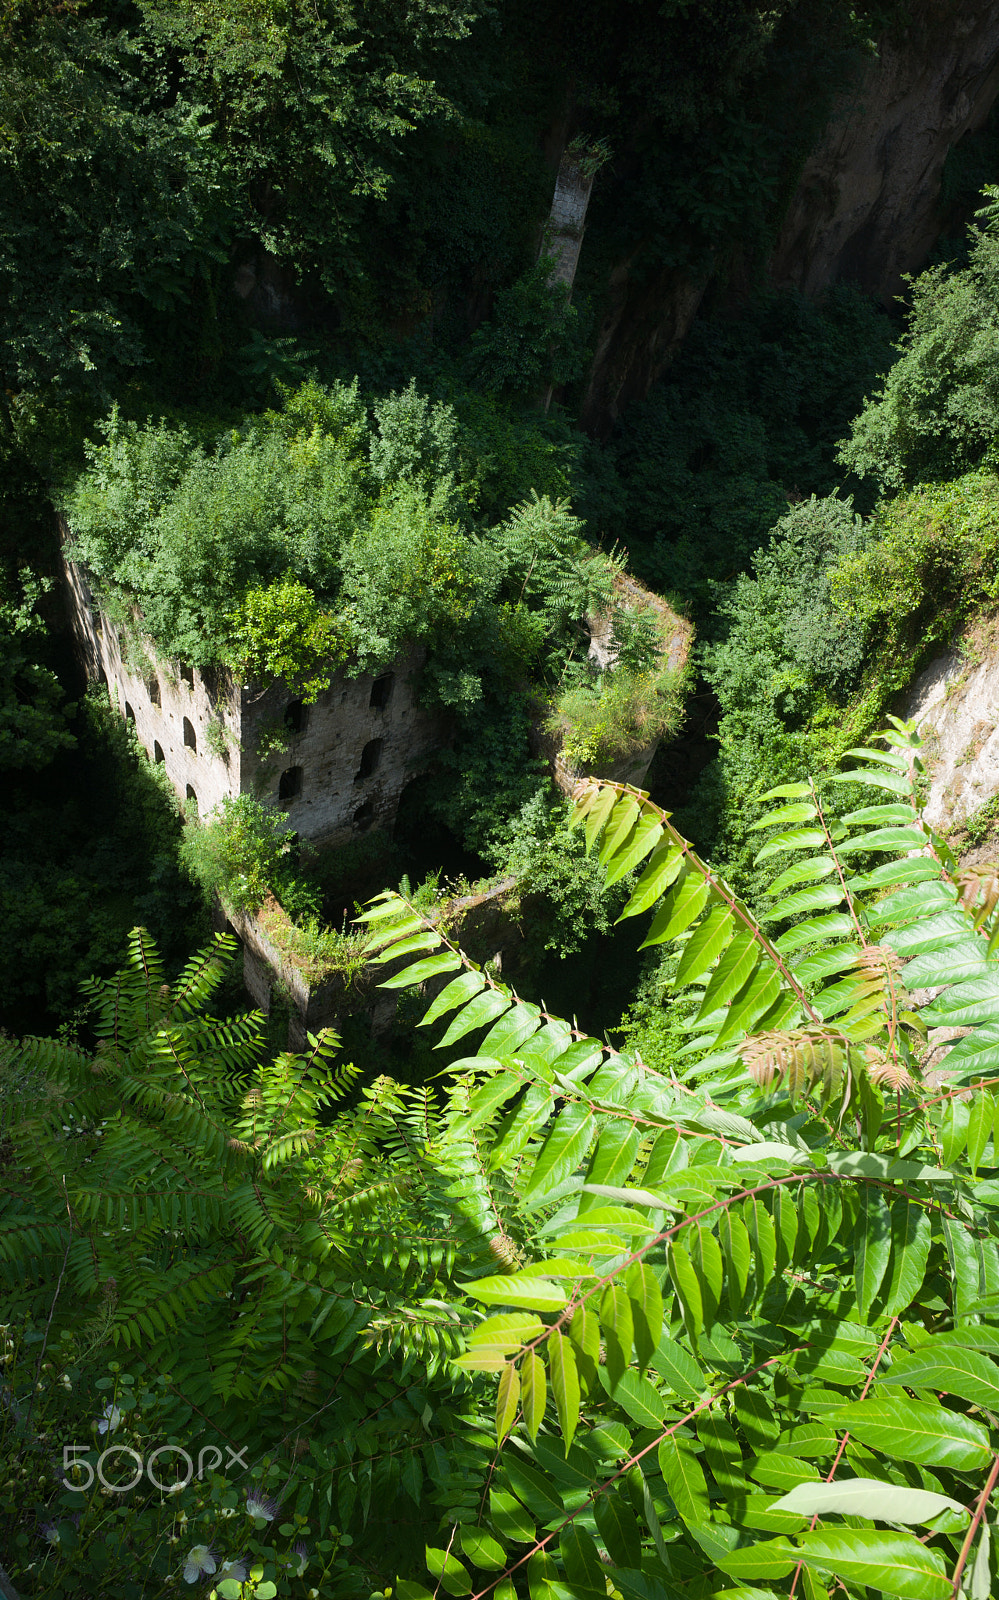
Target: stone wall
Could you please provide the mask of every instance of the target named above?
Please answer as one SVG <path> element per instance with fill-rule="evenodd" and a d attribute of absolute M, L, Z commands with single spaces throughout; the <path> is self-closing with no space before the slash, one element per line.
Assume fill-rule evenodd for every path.
<path fill-rule="evenodd" d="M 138 739 L 154 763 L 162 763 L 179 800 L 194 803 L 206 815 L 226 797 L 238 794 L 241 786 L 240 699 L 227 673 L 204 675 L 177 662 L 166 663 L 157 657 L 150 641 L 141 664 L 124 656 L 119 631 L 102 611 L 80 566 L 68 561 L 65 565 L 74 632 L 80 657 L 91 680 L 103 679 L 122 714 L 134 723 Z"/>
<path fill-rule="evenodd" d="M 265 690 L 236 684 L 226 668 L 201 671 L 159 658 L 151 640 L 144 641 L 139 662 L 124 654 L 120 632 L 101 609 L 79 564 L 64 562 L 72 622 L 80 656 L 90 679 L 103 679 L 122 713 L 133 721 L 139 741 L 153 762 L 162 762 L 180 801 L 194 803 L 204 816 L 225 798 L 248 792 L 287 811 L 288 824 L 302 839 L 330 842 L 394 822 L 402 791 L 450 736 L 446 720 L 426 713 L 416 702 L 416 685 L 425 652 L 414 646 L 401 653 L 386 672 L 352 678 L 340 671 L 314 705 L 305 706 L 279 681 Z"/>
<path fill-rule="evenodd" d="M 925 812 L 927 822 L 946 833 L 960 829 L 978 809 L 999 794 L 999 622 L 978 622 L 964 638 L 965 649 L 955 648 L 930 663 L 915 681 L 899 710 L 902 717 L 914 719 L 925 744 L 923 755 L 930 780 Z"/>
<path fill-rule="evenodd" d="M 413 960 L 409 955 L 398 962 L 367 966 L 359 984 L 349 989 L 339 974 L 316 973 L 285 950 L 280 931 L 291 924 L 282 907 L 272 898 L 254 915 L 221 908 L 215 921 L 218 928 L 236 933 L 243 946 L 243 983 L 256 1008 L 268 1013 L 277 987 L 289 1005 L 288 1048 L 296 1050 L 306 1049 L 308 1033 L 335 1026 L 344 1013 L 367 1012 L 374 1036 L 388 1032 L 394 1023 L 399 991 L 379 989 L 379 984 Z M 517 905 L 517 879 L 509 875 L 484 891 L 447 902 L 444 908 L 452 938 L 480 965 L 488 961 L 500 972 L 506 955 L 521 938 L 512 912 Z M 455 975 L 447 974 L 425 985 L 427 1003 Z"/>
<path fill-rule="evenodd" d="M 776 285 L 794 285 L 810 296 L 820 295 L 833 282 L 845 279 L 887 302 L 902 292 L 904 274 L 920 269 L 940 229 L 939 199 L 942 170 L 948 153 L 963 135 L 984 125 L 999 91 L 999 11 L 991 0 L 914 0 L 909 17 L 888 30 L 859 80 L 840 96 L 820 141 L 807 162 L 782 227 L 769 270 Z"/>
<path fill-rule="evenodd" d="M 289 826 L 304 839 L 330 842 L 373 827 L 392 826 L 405 785 L 427 768 L 433 753 L 446 743 L 450 732 L 444 719 L 427 714 L 416 702 L 416 682 L 425 655 L 421 648 L 410 647 L 384 673 L 350 678 L 338 672 L 331 686 L 312 706 L 302 706 L 278 683 L 259 696 L 244 690 L 242 709 L 242 787 L 285 806 Z M 287 748 L 268 753 L 268 741 L 276 733 Z"/>

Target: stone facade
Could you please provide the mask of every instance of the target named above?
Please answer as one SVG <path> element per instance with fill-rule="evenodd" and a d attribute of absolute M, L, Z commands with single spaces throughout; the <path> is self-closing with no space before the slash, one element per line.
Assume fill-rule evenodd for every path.
<path fill-rule="evenodd" d="M 100 607 L 80 566 L 64 563 L 75 636 L 89 678 L 104 680 L 123 715 L 134 723 L 137 737 L 153 762 L 162 763 L 179 799 L 208 815 L 224 798 L 249 793 L 286 811 L 288 824 L 303 840 L 334 842 L 375 826 L 391 826 L 405 785 L 422 771 L 449 736 L 446 722 L 425 712 L 416 702 L 416 680 L 423 661 L 423 649 L 411 646 L 382 673 L 349 678 L 341 670 L 315 704 L 306 706 L 279 681 L 265 690 L 236 683 L 227 669 L 198 670 L 159 658 L 151 641 L 145 641 L 142 660 L 123 651 L 121 634 Z"/>

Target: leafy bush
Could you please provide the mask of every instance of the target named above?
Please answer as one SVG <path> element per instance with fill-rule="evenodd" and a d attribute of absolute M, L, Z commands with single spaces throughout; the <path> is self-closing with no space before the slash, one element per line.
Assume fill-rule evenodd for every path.
<path fill-rule="evenodd" d="M 284 812 L 267 807 L 247 793 L 232 797 L 224 797 L 215 813 L 208 820 L 192 819 L 185 829 L 180 848 L 182 862 L 207 895 L 218 894 L 237 911 L 254 913 L 279 882 L 296 835 L 286 827 Z"/>
<path fill-rule="evenodd" d="M 999 377 L 994 356 L 999 338 L 999 238 L 986 234 L 975 236 L 968 267 L 954 273 L 944 266 L 933 267 L 914 281 L 909 326 L 881 391 L 866 401 L 839 453 L 841 461 L 860 477 L 871 476 L 886 491 L 898 491 L 916 484 L 955 478 L 976 467 L 996 464 L 995 442 L 999 425 Z"/>
<path fill-rule="evenodd" d="M 248 589 L 238 611 L 232 614 L 227 652 L 229 664 L 245 679 L 269 682 L 281 677 L 308 705 L 329 687 L 333 672 L 349 658 L 352 637 L 345 620 L 323 612 L 312 591 L 305 584 L 287 576 L 265 587 Z"/>
<path fill-rule="evenodd" d="M 597 684 L 572 689 L 560 697 L 548 726 L 564 734 L 562 750 L 566 760 L 572 767 L 602 770 L 676 732 L 682 722 L 686 674 L 668 668 L 637 673 L 622 665 L 604 673 Z"/>
<path fill-rule="evenodd" d="M 715 597 L 709 581 L 728 580 L 746 565 L 793 498 L 831 493 L 842 479 L 835 465 L 835 447 L 866 393 L 891 364 L 892 323 L 877 307 L 848 287 L 837 287 L 818 305 L 790 292 L 768 294 L 750 303 L 740 318 L 706 317 L 695 322 L 674 364 L 646 401 L 628 409 L 609 444 L 621 485 L 617 518 L 604 491 L 605 526 L 627 545 L 635 570 L 661 587 L 674 588 L 706 607 Z"/>
<path fill-rule="evenodd" d="M 775 527 L 768 546 L 754 557 L 752 575 L 738 577 L 718 611 L 729 629 L 723 640 L 702 647 L 702 670 L 720 701 L 719 756 L 701 779 L 688 813 L 699 844 L 723 860 L 744 893 L 757 881 L 751 870 L 748 831 L 759 786 L 799 778 L 828 762 L 851 740 L 841 710 L 858 682 L 864 658 L 863 632 L 834 604 L 831 587 L 835 570 L 873 539 L 849 501 L 832 495 L 823 501 L 813 498 L 791 508 Z"/>
<path fill-rule="evenodd" d="M 902 494 L 881 505 L 872 522 L 869 546 L 847 556 L 831 576 L 831 597 L 857 638 L 865 643 L 884 677 L 896 687 L 905 687 L 920 660 L 951 641 L 956 630 L 977 608 L 994 606 L 999 594 L 999 478 L 983 469 L 952 481 Z"/>

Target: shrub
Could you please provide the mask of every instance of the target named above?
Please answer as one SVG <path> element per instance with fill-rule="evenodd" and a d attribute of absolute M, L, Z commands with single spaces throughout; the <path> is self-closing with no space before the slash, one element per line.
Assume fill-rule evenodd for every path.
<path fill-rule="evenodd" d="M 995 359 L 999 331 L 999 238 L 976 234 L 968 267 L 954 273 L 936 265 L 914 281 L 908 331 L 898 347 L 901 353 L 879 393 L 866 401 L 840 451 L 840 460 L 860 477 L 872 476 L 883 489 L 897 491 L 917 484 L 958 476 L 977 466 L 996 463 L 996 438 L 999 431 L 999 374 Z"/>
<path fill-rule="evenodd" d="M 850 553 L 831 577 L 831 596 L 849 627 L 869 645 L 897 687 L 905 686 L 920 656 L 949 642 L 960 623 L 977 607 L 993 605 L 999 597 L 999 478 L 984 468 L 949 483 L 933 485 L 899 496 L 881 507 L 873 521 L 870 547 Z"/>
<path fill-rule="evenodd" d="M 286 820 L 282 812 L 267 808 L 249 794 L 224 798 L 217 812 L 206 821 L 192 820 L 185 829 L 180 846 L 181 859 L 191 875 L 208 894 L 217 893 L 238 912 L 256 912 L 274 884 L 283 863 L 291 851 L 295 834 L 284 826 Z"/>
<path fill-rule="evenodd" d="M 574 688 L 560 698 L 548 726 L 564 733 L 563 754 L 571 766 L 589 769 L 603 769 L 677 731 L 682 720 L 686 674 L 668 668 L 637 672 L 620 665 L 604 675 L 596 685 Z"/>

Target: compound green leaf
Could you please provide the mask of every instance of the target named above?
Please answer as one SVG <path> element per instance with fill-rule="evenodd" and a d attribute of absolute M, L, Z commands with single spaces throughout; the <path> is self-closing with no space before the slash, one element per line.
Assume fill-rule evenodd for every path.
<path fill-rule="evenodd" d="M 644 1371 L 651 1361 L 661 1338 L 664 1313 L 662 1296 L 658 1281 L 652 1269 L 643 1263 L 634 1263 L 628 1270 L 625 1281 L 626 1290 L 632 1307 L 634 1348 L 640 1369 Z"/>
<path fill-rule="evenodd" d="M 613 1389 L 631 1362 L 633 1347 L 633 1314 L 630 1300 L 623 1284 L 614 1282 L 610 1284 L 604 1292 L 600 1308 L 600 1322 L 603 1333 L 606 1353 L 606 1370 Z"/>
<path fill-rule="evenodd" d="M 854 1271 L 858 1306 L 862 1317 L 866 1317 L 884 1279 L 892 1249 L 891 1217 L 887 1206 L 879 1191 L 869 1190 L 862 1195 L 856 1243 Z"/>
<path fill-rule="evenodd" d="M 533 1519 L 517 1499 L 512 1495 L 500 1490 L 490 1489 L 490 1516 L 497 1533 L 504 1539 L 517 1543 L 533 1543 L 536 1537 L 535 1524 Z"/>
<path fill-rule="evenodd" d="M 435 1048 L 443 1049 L 485 1024 L 494 1020 L 511 1005 L 510 998 L 505 992 L 489 989 L 474 996 L 452 1022 Z"/>
<path fill-rule="evenodd" d="M 425 1549 L 426 1565 L 431 1574 L 435 1578 L 448 1594 L 458 1597 L 463 1596 L 472 1592 L 472 1583 L 467 1570 L 461 1561 L 448 1551 L 427 1545 Z"/>
<path fill-rule="evenodd" d="M 616 1565 L 627 1568 L 638 1568 L 641 1563 L 641 1536 L 636 1516 L 618 1491 L 613 1489 L 598 1496 L 593 1507 L 597 1528 L 612 1560 Z"/>
<path fill-rule="evenodd" d="M 532 1350 L 526 1353 L 521 1364 L 521 1389 L 522 1407 L 526 1429 L 532 1439 L 536 1439 L 545 1411 L 547 1396 L 547 1385 L 544 1365 L 538 1353 Z"/>
<path fill-rule="evenodd" d="M 593 1130 L 593 1118 L 587 1106 L 581 1103 L 567 1105 L 559 1112 L 536 1160 L 524 1193 L 528 1200 L 552 1191 L 579 1165 L 588 1150 Z"/>
<path fill-rule="evenodd" d="M 622 921 L 629 917 L 640 914 L 654 904 L 672 884 L 683 868 L 684 860 L 683 853 L 677 845 L 671 842 L 656 850 L 635 887 L 618 920 Z"/>
<path fill-rule="evenodd" d="M 653 1366 L 679 1400 L 687 1403 L 699 1401 L 703 1398 L 708 1386 L 706 1377 L 692 1355 L 678 1342 L 666 1333 L 660 1341 L 652 1360 Z"/>
<path fill-rule="evenodd" d="M 463 1287 L 468 1295 L 484 1304 L 498 1304 L 526 1310 L 547 1311 L 561 1310 L 566 1303 L 565 1291 L 553 1282 L 526 1272 L 519 1272 L 511 1274 L 492 1275 L 466 1283 Z"/>
<path fill-rule="evenodd" d="M 637 822 L 614 856 L 605 861 L 605 890 L 610 888 L 635 868 L 652 850 L 663 835 L 662 821 L 653 813 L 646 813 Z"/>
<path fill-rule="evenodd" d="M 794 1549 L 783 1536 L 733 1551 L 729 1554 L 717 1557 L 715 1564 L 729 1576 L 753 1579 L 779 1579 L 789 1576 L 797 1564 L 798 1558 Z"/>
<path fill-rule="evenodd" d="M 891 1209 L 891 1260 L 884 1293 L 884 1314 L 888 1316 L 898 1315 L 912 1303 L 922 1286 L 926 1273 L 932 1234 L 932 1224 L 924 1209 L 903 1199 L 893 1201 Z"/>
<path fill-rule="evenodd" d="M 699 924 L 684 945 L 673 986 L 680 988 L 696 981 L 712 966 L 727 943 L 734 924 L 732 913 L 725 907 L 716 907 Z"/>
<path fill-rule="evenodd" d="M 580 1409 L 580 1388 L 574 1351 L 568 1335 L 557 1328 L 550 1333 L 548 1342 L 549 1366 L 552 1390 L 567 1455 L 579 1421 Z"/>
<path fill-rule="evenodd" d="M 686 1443 L 671 1435 L 659 1443 L 658 1460 L 666 1487 L 682 1520 L 688 1524 L 699 1524 L 709 1521 L 709 1500 L 706 1479 L 697 1457 Z"/>
<path fill-rule="evenodd" d="M 467 971 L 447 984 L 437 996 L 422 1019 L 419 1026 L 428 1026 L 450 1011 L 463 1004 L 486 987 L 487 979 L 483 973 L 476 971 Z"/>
<path fill-rule="evenodd" d="M 624 842 L 630 833 L 641 812 L 640 803 L 631 795 L 620 796 L 607 822 L 598 853 L 598 859 L 601 865 L 606 865 Z"/>
<path fill-rule="evenodd" d="M 498 1387 L 495 1410 L 496 1436 L 498 1444 L 502 1444 L 513 1426 L 519 1409 L 521 1384 L 519 1370 L 511 1361 L 504 1367 Z"/>
<path fill-rule="evenodd" d="M 801 802 L 796 804 L 788 804 L 754 822 L 748 831 L 758 831 L 768 827 L 785 827 L 789 824 L 794 824 L 812 820 L 818 815 L 814 804 Z"/>
<path fill-rule="evenodd" d="M 906 1399 L 869 1399 L 830 1410 L 823 1418 L 824 1424 L 835 1429 L 844 1429 L 863 1443 L 888 1457 L 930 1466 L 961 1471 L 977 1471 L 991 1460 L 989 1437 L 985 1429 L 971 1418 L 925 1401 Z"/>
<path fill-rule="evenodd" d="M 448 951 L 412 965 L 403 972 L 384 980 L 377 985 L 381 989 L 389 989 L 415 986 L 440 973 L 460 969 L 462 965 L 461 957 L 454 952 Z"/>
<path fill-rule="evenodd" d="M 758 864 L 772 855 L 792 850 L 807 849 L 820 850 L 827 844 L 826 835 L 821 829 L 798 829 L 777 834 L 765 843 L 754 859 L 754 864 Z"/>
<path fill-rule="evenodd" d="M 999 1411 L 999 1368 L 983 1354 L 973 1350 L 944 1345 L 936 1347 L 931 1339 L 916 1351 L 898 1356 L 894 1359 L 891 1369 L 882 1375 L 881 1383 L 943 1392 L 953 1395 L 994 1412 Z"/>
<path fill-rule="evenodd" d="M 964 1513 L 967 1509 L 962 1503 L 942 1494 L 860 1477 L 837 1482 L 801 1482 L 774 1505 L 771 1509 L 791 1511 L 804 1516 L 816 1515 L 823 1518 L 830 1514 L 859 1516 L 871 1520 L 908 1524 L 926 1524 L 947 1508 Z"/>
<path fill-rule="evenodd" d="M 475 1566 L 485 1571 L 502 1571 L 506 1564 L 506 1557 L 503 1547 L 494 1536 L 484 1529 L 463 1523 L 460 1536 L 462 1552 Z"/>
<path fill-rule="evenodd" d="M 840 904 L 844 898 L 843 888 L 837 883 L 831 884 L 822 884 L 798 891 L 786 897 L 762 913 L 760 921 L 766 922 L 781 919 L 808 912 L 830 909 Z"/>
<path fill-rule="evenodd" d="M 566 1578 L 574 1595 L 587 1600 L 606 1600 L 606 1577 L 593 1538 L 576 1520 L 561 1532 L 559 1547 Z"/>
<path fill-rule="evenodd" d="M 600 1380 L 607 1393 L 616 1401 L 633 1421 L 643 1428 L 659 1429 L 665 1416 L 667 1407 L 665 1399 L 648 1379 L 641 1376 L 632 1369 L 628 1369 L 613 1382 L 608 1367 L 599 1368 Z"/>
<path fill-rule="evenodd" d="M 761 952 L 754 935 L 748 932 L 741 932 L 734 935 L 728 947 L 719 959 L 718 964 L 709 981 L 695 1021 L 698 1023 L 726 1005 L 738 995 L 748 981 L 759 961 Z"/>
<path fill-rule="evenodd" d="M 866 1586 L 902 1600 L 949 1600 L 951 1587 L 942 1555 L 937 1550 L 927 1548 L 911 1534 L 852 1528 L 847 1530 L 814 1530 L 800 1536 L 797 1553 L 806 1563 L 854 1584 Z"/>
<path fill-rule="evenodd" d="M 647 936 L 639 948 L 642 949 L 669 941 L 679 936 L 697 918 L 707 902 L 710 890 L 709 884 L 696 873 L 690 871 L 673 891 L 654 919 Z"/>

